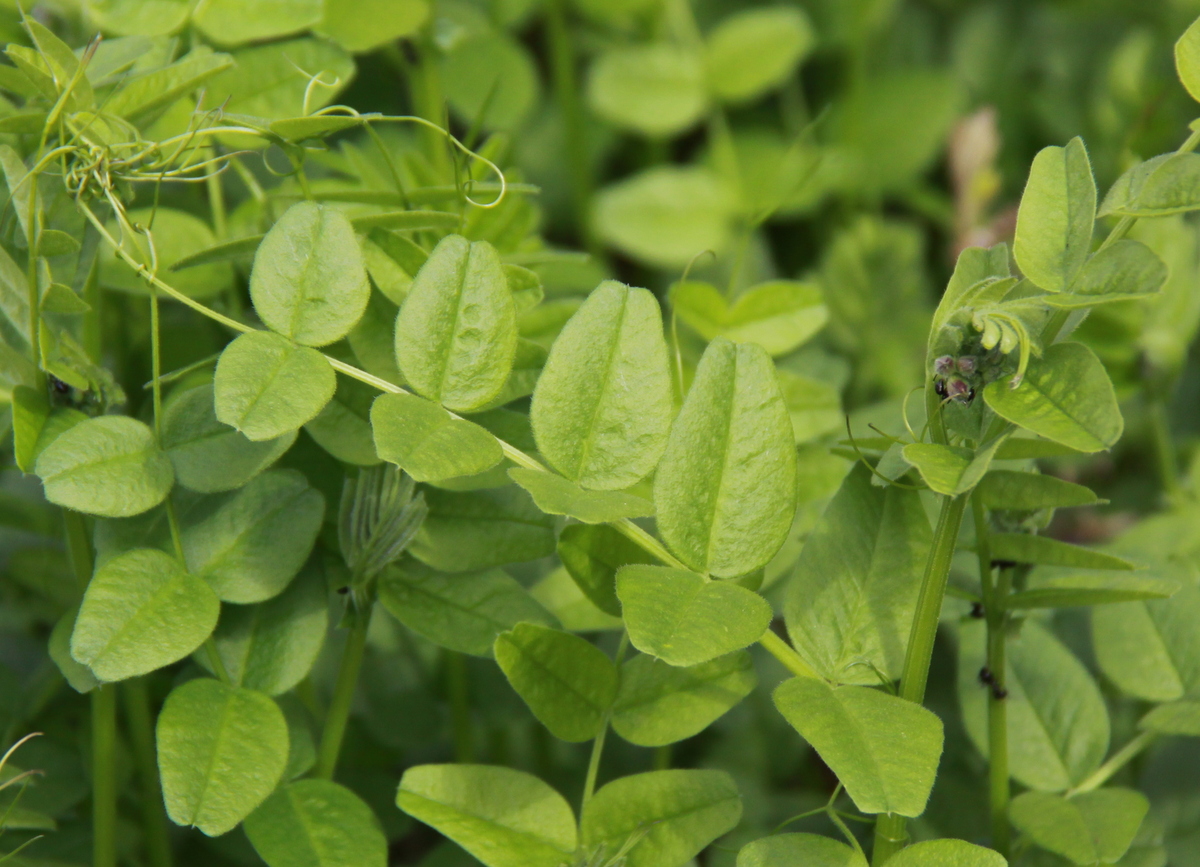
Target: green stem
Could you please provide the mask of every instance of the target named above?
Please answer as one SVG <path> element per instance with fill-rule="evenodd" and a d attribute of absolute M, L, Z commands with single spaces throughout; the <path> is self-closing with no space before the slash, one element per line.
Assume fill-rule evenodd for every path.
<path fill-rule="evenodd" d="M 1011 830 L 1008 817 L 1008 810 L 1011 793 L 1009 774 L 1007 729 L 1006 648 L 1008 615 L 1005 609 L 1006 600 L 1011 588 L 1011 569 L 1003 567 L 1000 571 L 992 605 L 987 608 L 987 665 L 992 677 L 988 702 L 989 772 L 989 790 L 993 848 L 1008 859 L 1011 842 Z"/>
<path fill-rule="evenodd" d="M 214 638 L 211 634 L 206 640 L 203 646 L 205 651 L 206 657 L 213 672 L 221 682 L 228 685 L 232 684 L 232 680 L 216 646 Z"/>
<path fill-rule="evenodd" d="M 550 0 L 546 5 L 547 29 L 550 45 L 551 72 L 555 94 L 562 118 L 571 195 L 577 229 L 585 245 L 590 247 L 590 205 L 592 189 L 583 112 L 579 94 L 575 47 L 566 21 L 566 0 Z"/>
<path fill-rule="evenodd" d="M 581 800 L 580 817 L 582 818 L 585 809 L 594 793 L 600 763 L 606 739 L 611 714 L 611 710 L 605 713 L 600 730 L 594 739 Z M 619 669 L 629 645 L 629 637 L 627 632 L 623 632 L 615 657 L 615 665 Z"/>
<path fill-rule="evenodd" d="M 1159 733 L 1147 730 L 1140 733 L 1130 741 L 1102 765 L 1091 775 L 1078 785 L 1066 793 L 1067 797 L 1095 790 L 1104 784 L 1117 772 L 1157 739 Z"/>
<path fill-rule="evenodd" d="M 93 867 L 116 867 L 117 859 L 116 831 L 117 813 L 117 793 L 115 763 L 116 741 L 116 684 L 101 684 L 93 689 L 91 695 L 93 818 Z"/>
<path fill-rule="evenodd" d="M 816 673 L 796 652 L 793 648 L 789 645 L 772 630 L 768 629 L 760 639 L 758 643 L 769 652 L 792 673 L 797 676 L 809 678 L 819 678 Z"/>
<path fill-rule="evenodd" d="M 447 650 L 446 657 L 447 692 L 451 707 L 452 729 L 455 761 L 459 763 L 471 763 L 474 759 L 474 749 L 469 690 L 465 656 L 461 653 Z"/>
<path fill-rule="evenodd" d="M 1173 502 L 1178 500 L 1182 493 L 1179 478 L 1179 470 L 1176 452 L 1170 431 L 1170 421 L 1165 397 L 1158 393 L 1158 389 L 1152 387 L 1149 399 L 1149 418 L 1155 450 L 1156 462 L 1161 485 L 1169 500 Z"/>
<path fill-rule="evenodd" d="M 142 787 L 141 805 L 145 848 L 149 866 L 154 867 L 172 867 L 172 856 L 168 828 L 156 763 L 152 717 L 145 677 L 136 677 L 122 683 L 121 688 L 125 712 L 135 765 Z"/>
<path fill-rule="evenodd" d="M 373 600 L 368 600 L 361 609 L 353 609 L 351 627 L 345 645 L 333 695 L 322 732 L 314 776 L 324 779 L 333 778 L 345 733 L 364 655 L 368 630 L 373 607 Z"/>
<path fill-rule="evenodd" d="M 923 702 L 947 579 L 967 501 L 967 496 L 943 497 L 931 551 L 928 558 L 911 630 L 900 683 L 900 696 L 916 703 Z M 905 817 L 884 813 L 877 821 L 872 865 L 878 867 L 904 846 L 908 837 Z"/>

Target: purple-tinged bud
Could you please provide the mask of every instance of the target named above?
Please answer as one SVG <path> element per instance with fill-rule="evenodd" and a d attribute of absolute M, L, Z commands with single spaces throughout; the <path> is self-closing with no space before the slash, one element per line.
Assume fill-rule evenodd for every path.
<path fill-rule="evenodd" d="M 965 375 L 973 374 L 976 370 L 976 359 L 972 356 L 965 356 L 957 359 L 956 364 L 958 371 Z"/>
<path fill-rule="evenodd" d="M 937 375 L 944 376 L 952 372 L 954 368 L 954 358 L 948 355 L 937 357 L 934 362 L 934 370 Z"/>
<path fill-rule="evenodd" d="M 954 400 L 965 401 L 969 400 L 972 390 L 970 386 L 964 381 L 960 379 L 952 379 L 947 382 L 947 396 Z"/>

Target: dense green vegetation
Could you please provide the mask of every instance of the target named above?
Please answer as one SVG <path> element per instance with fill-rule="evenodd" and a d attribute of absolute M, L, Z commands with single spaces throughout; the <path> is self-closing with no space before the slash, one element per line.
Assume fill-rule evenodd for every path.
<path fill-rule="evenodd" d="M 14 865 L 352 867 L 880 867 L 1200 866 L 1200 389 L 1200 24 L 1196 2 L 875 0 L 46 0 L 27 10 L 0 3 L 0 398 L 0 750 L 0 862 Z"/>

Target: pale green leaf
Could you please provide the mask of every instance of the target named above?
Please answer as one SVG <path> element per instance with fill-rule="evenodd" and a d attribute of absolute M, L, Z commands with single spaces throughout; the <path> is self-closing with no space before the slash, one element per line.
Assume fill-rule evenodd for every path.
<path fill-rule="evenodd" d="M 1096 190 L 1086 149 L 1081 139 L 1075 137 L 1064 147 L 1046 147 L 1035 156 L 1019 208 L 1013 254 L 1023 273 L 1041 288 L 1050 292 L 1066 292 L 1088 256 L 1096 213 Z"/>
<path fill-rule="evenodd" d="M 675 284 L 669 296 L 680 318 L 709 341 L 720 335 L 736 342 L 758 343 L 773 356 L 785 355 L 807 341 L 824 327 L 830 316 L 820 289 L 812 284 L 786 280 L 776 280 L 751 286 L 738 296 L 731 306 L 712 284 L 693 281 Z"/>
<path fill-rule="evenodd" d="M 794 441 L 799 444 L 807 442 L 841 427 L 844 421 L 840 396 L 837 389 L 828 383 L 780 370 L 778 374 L 780 388 L 792 425 Z"/>
<path fill-rule="evenodd" d="M 864 856 L 845 843 L 826 837 L 808 833 L 788 833 L 764 837 L 747 844 L 738 852 L 737 867 L 868 867 Z"/>
<path fill-rule="evenodd" d="M 604 53 L 593 63 L 587 89 L 588 100 L 593 110 L 606 120 L 649 136 L 666 137 L 683 131 L 701 119 L 707 103 L 703 58 L 699 53 L 685 47 L 664 43 L 652 43 L 613 49 Z"/>
<path fill-rule="evenodd" d="M 759 595 L 732 582 L 707 580 L 701 576 L 683 570 L 666 567 L 629 565 L 617 572 L 616 585 L 631 643 L 638 649 L 675 666 L 696 665 L 743 648 L 758 640 L 769 627 L 772 614 L 770 607 Z"/>
<path fill-rule="evenodd" d="M 1108 749 L 1110 732 L 1108 712 L 1098 686 L 1082 663 L 1051 633 L 1037 621 L 1027 618 L 1007 642 L 1006 704 L 1008 719 L 1008 742 L 1010 774 L 1018 782 L 1037 791 L 1062 791 L 1082 781 L 1100 765 Z M 961 624 L 959 634 L 958 694 L 965 726 L 973 743 L 986 757 L 988 749 L 987 707 L 991 690 L 977 676 L 986 663 L 984 623 L 975 620 Z M 1121 606 L 1107 606 L 1098 610 L 1111 610 Z"/>
<path fill-rule="evenodd" d="M 1124 694 L 1150 701 L 1168 701 L 1187 696 L 1200 696 L 1200 631 L 1195 628 L 1200 620 L 1200 589 L 1190 577 L 1171 599 L 1127 602 L 1095 608 L 1091 613 L 1093 646 L 1100 669 Z"/>
<path fill-rule="evenodd" d="M 620 686 L 612 711 L 612 727 L 620 736 L 634 744 L 650 747 L 663 746 L 698 734 L 746 697 L 757 683 L 751 657 L 747 651 L 739 651 L 695 666 L 675 667 L 647 655 L 638 655 L 622 664 L 620 672 Z"/>
<path fill-rule="evenodd" d="M 122 81 L 104 105 L 105 112 L 143 123 L 169 108 L 175 102 L 188 95 L 210 78 L 233 67 L 235 62 L 229 54 L 215 53 L 206 45 L 198 45 L 174 63 L 147 71 Z M 203 228 L 202 238 L 207 238 L 207 243 L 190 245 L 196 249 L 212 246 L 214 239 L 206 224 L 196 219 L 194 224 Z M 180 255 L 164 260 L 160 251 L 159 261 L 162 265 L 169 266 L 184 256 Z M 210 272 L 224 275 L 227 283 L 230 276 L 226 268 Z M 182 245 L 188 242 L 181 237 L 174 241 L 180 245 L 178 252 L 183 253 Z M 143 1 L 144 6 L 153 7 L 157 0 Z M 215 294 L 214 286 L 208 294 Z"/>
<path fill-rule="evenodd" d="M 587 489 L 612 490 L 629 487 L 653 470 L 665 447 L 673 411 L 668 356 L 658 303 L 648 290 L 631 288 L 615 281 L 604 281 L 564 326 L 552 347 L 533 396 L 530 413 L 538 449 L 557 471 Z"/>
<path fill-rule="evenodd" d="M 98 568 L 88 585 L 71 638 L 71 656 L 77 661 L 89 667 L 100 681 L 117 681 L 151 672 L 187 656 L 209 637 L 216 625 L 220 607 L 217 597 L 203 580 L 185 571 L 178 561 L 156 549 L 138 549 L 113 558 Z"/>
<path fill-rule="evenodd" d="M 436 481 L 482 473 L 500 462 L 504 456 L 496 438 L 484 428 L 464 419 L 456 418 L 436 403 L 411 394 L 384 394 L 376 398 L 371 409 L 371 424 L 377 453 L 383 459 L 399 466 L 418 481 Z"/>
<path fill-rule="evenodd" d="M 1200 20 L 1192 23 L 1175 44 L 1175 61 L 1177 74 L 1184 87 L 1193 98 L 1200 101 Z"/>
<path fill-rule="evenodd" d="M 588 641 L 572 634 L 532 623 L 519 623 L 513 629 L 497 636 L 494 647 L 494 657 L 513 688 L 520 695 L 534 715 L 555 737 L 568 742 L 580 742 L 594 738 L 606 724 L 609 711 L 617 694 L 618 682 L 617 668 L 604 652 Z"/>
<path fill-rule="evenodd" d="M 323 346 L 346 335 L 363 314 L 369 298 L 370 290 L 361 250 L 353 228 L 345 215 L 334 207 L 304 201 L 289 208 L 267 233 L 256 252 L 250 280 L 250 292 L 257 314 L 270 328 L 288 338 L 304 345 Z"/>
<path fill-rule="evenodd" d="M 711 842 L 735 827 L 743 813 L 741 801 L 735 781 L 722 770 L 664 770 L 625 776 L 603 786 L 588 803 L 583 812 L 581 827 L 583 849 L 588 852 L 601 851 L 611 858 L 636 834 L 646 831 L 626 852 L 626 867 L 681 867 Z"/>
<path fill-rule="evenodd" d="M 521 585 L 500 570 L 447 575 L 410 562 L 386 571 L 380 585 L 380 601 L 387 610 L 407 627 L 437 645 L 460 652 L 482 657 L 491 657 L 497 636 L 524 622 L 556 626 L 554 619 Z"/>
<path fill-rule="evenodd" d="M 113 415 L 93 418 L 80 422 L 58 436 L 42 450 L 35 463 L 34 472 L 42 479 L 47 499 L 56 504 L 90 514 L 106 517 L 124 517 L 139 514 L 163 501 L 175 480 L 169 457 L 157 447 L 153 433 L 147 425 L 130 417 Z"/>
<path fill-rule="evenodd" d="M 1032 432 L 1082 452 L 1095 452 L 1111 448 L 1121 436 L 1124 423 L 1110 380 L 1101 362 L 1090 349 L 1078 342 L 1056 343 L 1047 349 L 1042 358 L 1031 361 L 1025 378 L 1015 390 L 1004 378 L 990 383 L 983 392 L 987 405 L 1001 417 Z"/>
<path fill-rule="evenodd" d="M 604 612 L 617 617 L 621 616 L 621 605 L 617 597 L 615 580 L 617 572 L 621 567 L 632 564 L 656 565 L 658 561 L 638 544 L 610 526 L 602 524 L 589 526 L 576 524 L 564 527 L 558 538 L 557 552 L 564 566 L 586 597 Z"/>
<path fill-rule="evenodd" d="M 195 8 L 193 19 L 196 26 L 212 41 L 228 45 L 234 45 L 273 38 L 299 32 L 319 22 L 322 16 L 322 0 L 205 0 Z"/>
<path fill-rule="evenodd" d="M 1040 564 L 1087 569 L 1104 569 L 1130 571 L 1134 568 L 1134 564 L 1123 558 L 1097 550 L 1074 545 L 1044 536 L 1037 536 L 1020 533 L 995 533 L 988 538 L 993 559 L 1030 564 Z"/>
<path fill-rule="evenodd" d="M 1008 812 L 1015 827 L 1028 836 L 1034 843 L 1067 859 L 1075 864 L 1085 866 L 1116 863 L 1129 848 L 1149 808 L 1149 803 L 1144 795 L 1133 790 L 1113 787 L 1087 792 L 1068 798 L 1042 792 L 1026 792 L 1013 799 Z"/>
<path fill-rule="evenodd" d="M 1053 476 L 1036 473 L 996 469 L 988 472 L 976 488 L 976 494 L 986 508 L 1023 511 L 1095 505 L 1104 503 L 1091 489 Z"/>
<path fill-rule="evenodd" d="M 888 862 L 893 867 L 1007 867 L 1008 862 L 1000 853 L 965 841 L 953 839 L 940 839 L 916 843 L 905 848 L 891 857 Z"/>
<path fill-rule="evenodd" d="M 193 0 L 86 0 L 84 5 L 90 18 L 104 31 L 117 36 L 134 35 L 158 36 L 170 34 L 182 27 L 190 16 Z"/>
<path fill-rule="evenodd" d="M 674 553 L 690 568 L 722 577 L 741 576 L 765 565 L 787 538 L 796 504 L 796 456 L 791 425 L 770 358 L 762 348 L 751 344 L 735 344 L 719 337 L 707 347 L 680 413 L 673 424 L 667 448 L 656 473 L 654 491 L 659 530 Z"/>
<path fill-rule="evenodd" d="M 1042 300 L 1053 307 L 1063 309 L 1080 309 L 1100 304 L 1145 299 L 1159 292 L 1168 277 L 1167 265 L 1148 247 L 1137 240 L 1123 239 L 1091 256 L 1071 285 L 1069 292 L 1045 296 Z"/>
<path fill-rule="evenodd" d="M 447 100 L 452 108 L 464 119 L 488 129 L 512 130 L 520 124 L 535 106 L 540 95 L 540 83 L 534 58 L 523 44 L 502 31 L 488 29 L 468 35 L 455 41 L 442 56 L 440 73 Z"/>
<path fill-rule="evenodd" d="M 835 773 L 858 808 L 865 813 L 891 813 L 913 817 L 923 814 L 934 780 L 943 746 L 943 725 L 935 714 L 918 704 L 874 689 L 856 686 L 832 687 L 818 679 L 790 678 L 774 691 L 775 706 Z"/>
<path fill-rule="evenodd" d="M 416 276 L 396 321 L 396 358 L 402 374 L 418 393 L 457 412 L 479 409 L 499 393 L 509 376 L 516 348 L 517 336 L 514 303 L 496 250 L 486 242 L 470 242 L 458 235 L 449 235 L 440 242 Z"/>
<path fill-rule="evenodd" d="M 323 20 L 314 28 L 350 52 L 365 52 L 415 32 L 428 18 L 430 4 L 425 0 L 356 0 L 352 4 L 340 0 L 324 0 Z"/>
<path fill-rule="evenodd" d="M 11 403 L 14 459 L 19 469 L 28 474 L 33 470 L 38 451 L 38 443 L 51 415 L 51 408 L 45 388 L 36 388 L 26 385 L 18 385 L 12 392 Z"/>
<path fill-rule="evenodd" d="M 378 820 L 368 805 L 349 789 L 331 781 L 320 779 L 307 779 L 291 783 L 278 790 L 245 819 L 245 831 L 256 851 L 269 867 L 387 867 L 387 841 Z"/>
<path fill-rule="evenodd" d="M 548 514 L 569 516 L 588 524 L 598 524 L 616 521 L 623 518 L 651 516 L 654 512 L 654 506 L 652 502 L 638 495 L 623 491 L 598 491 L 586 490 L 566 479 L 551 473 L 523 468 L 512 468 L 507 472 L 510 478 L 529 493 L 540 510 Z"/>
<path fill-rule="evenodd" d="M 217 652 L 233 684 L 275 696 L 290 690 L 308 675 L 324 642 L 328 620 L 325 581 L 319 570 L 309 569 L 302 572 L 282 593 L 267 601 L 252 605 L 225 605 L 213 636 Z M 199 657 L 201 663 L 208 663 L 205 657 Z"/>
<path fill-rule="evenodd" d="M 736 12 L 723 19 L 708 37 L 706 55 L 709 86 L 718 98 L 728 101 L 742 101 L 752 99 L 784 82 L 815 43 L 815 34 L 807 19 L 799 9 L 786 6 L 777 6 Z"/>
<path fill-rule="evenodd" d="M 1154 708 L 1138 722 L 1139 729 L 1170 735 L 1200 736 L 1200 701 L 1188 700 L 1181 700 L 1163 704 Z"/>
<path fill-rule="evenodd" d="M 317 350 L 296 344 L 279 335 L 264 331 L 254 331 L 242 335 L 227 346 L 218 361 L 214 383 L 216 419 L 237 429 L 254 442 L 274 439 L 296 430 L 314 418 L 333 397 L 336 387 L 336 376 L 328 361 Z"/>
<path fill-rule="evenodd" d="M 194 826 L 210 837 L 229 832 L 270 794 L 283 773 L 288 755 L 288 730 L 283 714 L 272 699 L 253 690 L 228 686 L 212 679 L 201 678 L 176 687 L 167 698 L 157 722 L 156 737 L 158 764 L 167 814 L 177 824 Z"/>
<path fill-rule="evenodd" d="M 573 811 L 561 795 L 539 779 L 523 772 L 503 767 L 463 764 L 450 765 L 423 765 L 410 768 L 402 776 L 396 801 L 401 810 L 436 829 L 461 846 L 489 867 L 558 867 L 574 858 L 578 839 Z"/>
<path fill-rule="evenodd" d="M 880 672 L 891 678 L 899 677 L 931 537 L 929 522 L 917 491 L 872 485 L 869 471 L 858 465 L 848 475 L 803 546 L 785 597 L 784 614 L 790 637 L 798 653 L 822 676 L 834 682 L 878 685 Z"/>
<path fill-rule="evenodd" d="M 1189 212 L 1200 208 L 1200 155 L 1188 152 L 1163 154 L 1131 167 L 1114 184 L 1102 202 L 1100 216 L 1156 217 Z"/>
<path fill-rule="evenodd" d="M 173 396 L 165 405 L 162 420 L 162 445 L 173 465 L 177 482 L 188 489 L 203 493 L 226 491 L 238 488 L 269 467 L 285 453 L 295 441 L 296 431 L 285 433 L 276 438 L 262 441 L 252 441 L 239 431 L 219 421 L 215 414 L 213 386 L 206 384 Z"/>
<path fill-rule="evenodd" d="M 474 571 L 505 564 L 537 559 L 555 551 L 554 518 L 543 514 L 524 490 L 512 485 L 499 489 L 464 492 L 428 490 L 426 496 L 429 512 L 409 550 L 416 557 L 436 569 L 449 572 Z"/>
<path fill-rule="evenodd" d="M 235 492 L 204 500 L 183 517 L 182 542 L 189 570 L 207 581 L 223 601 L 243 604 L 263 601 L 279 594 L 297 573 L 311 552 L 324 515 L 324 499 L 297 470 L 271 470 L 258 476 Z"/>
<path fill-rule="evenodd" d="M 935 492 L 948 496 L 956 496 L 970 491 L 986 473 L 1000 441 L 994 441 L 989 447 L 975 451 L 967 448 L 930 443 L 910 443 L 904 446 L 901 453 L 904 461 L 916 467 L 925 483 Z"/>

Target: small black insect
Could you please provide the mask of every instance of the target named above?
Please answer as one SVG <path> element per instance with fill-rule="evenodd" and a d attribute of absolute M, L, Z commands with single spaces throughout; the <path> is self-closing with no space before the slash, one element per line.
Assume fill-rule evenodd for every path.
<path fill-rule="evenodd" d="M 1002 700 L 1008 697 L 1008 691 L 1005 689 L 993 686 L 993 697 L 997 700 Z"/>
<path fill-rule="evenodd" d="M 69 394 L 71 390 L 71 386 L 53 375 L 49 375 L 48 380 L 51 387 L 57 394 L 64 395 Z"/>
<path fill-rule="evenodd" d="M 985 617 L 985 611 L 982 602 L 977 601 L 972 603 L 972 607 L 970 612 L 970 616 L 977 619 L 981 619 Z"/>
<path fill-rule="evenodd" d="M 342 586 L 336 591 L 340 594 L 344 595 L 348 593 L 350 589 L 349 586 Z"/>
<path fill-rule="evenodd" d="M 980 669 L 978 677 L 981 682 L 985 684 L 994 684 L 994 675 L 989 667 L 985 666 Z"/>
<path fill-rule="evenodd" d="M 948 394 L 945 380 L 940 379 L 935 382 L 935 391 L 940 398 L 945 399 L 947 398 Z"/>
<path fill-rule="evenodd" d="M 990 564 L 992 568 L 1001 569 L 1008 569 L 1013 568 L 1018 564 L 1014 561 L 997 559 L 993 559 Z"/>

